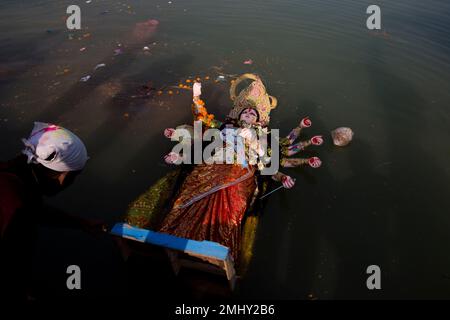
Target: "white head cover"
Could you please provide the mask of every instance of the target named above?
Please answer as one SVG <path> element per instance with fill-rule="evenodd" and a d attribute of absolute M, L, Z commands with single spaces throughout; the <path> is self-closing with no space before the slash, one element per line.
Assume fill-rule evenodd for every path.
<path fill-rule="evenodd" d="M 21 139 L 25 145 L 25 149 L 21 152 L 28 157 L 28 163 L 39 163 L 50 169 L 58 172 L 77 171 L 83 169 L 88 159 L 87 151 L 82 141 L 74 134 L 68 130 L 52 124 L 35 122 L 34 127 L 28 139 Z"/>

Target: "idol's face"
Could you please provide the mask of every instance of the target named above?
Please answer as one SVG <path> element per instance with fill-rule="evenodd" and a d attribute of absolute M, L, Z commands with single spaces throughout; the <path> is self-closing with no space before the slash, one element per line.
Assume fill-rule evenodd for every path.
<path fill-rule="evenodd" d="M 258 115 L 256 110 L 249 108 L 243 110 L 240 116 L 240 120 L 245 122 L 248 124 L 255 124 L 257 121 Z"/>

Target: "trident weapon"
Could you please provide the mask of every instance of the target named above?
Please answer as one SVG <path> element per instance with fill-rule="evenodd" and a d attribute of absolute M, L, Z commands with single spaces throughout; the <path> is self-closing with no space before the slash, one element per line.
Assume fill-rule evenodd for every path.
<path fill-rule="evenodd" d="M 279 190 L 285 187 L 282 185 L 269 192 L 260 197 L 260 199 L 262 199 Z M 296 180 L 297 179 L 293 179 L 295 183 Z"/>

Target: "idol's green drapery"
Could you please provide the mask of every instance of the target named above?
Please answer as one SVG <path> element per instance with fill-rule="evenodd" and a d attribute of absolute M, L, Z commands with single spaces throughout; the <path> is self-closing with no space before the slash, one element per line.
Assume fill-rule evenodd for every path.
<path fill-rule="evenodd" d="M 237 261 L 240 249 L 241 229 L 241 223 L 250 201 L 255 191 L 256 185 L 253 168 L 244 168 L 240 165 L 226 164 L 201 164 L 194 167 L 193 171 L 187 176 L 174 203 L 172 208 L 162 223 L 159 231 L 190 239 L 215 241 L 230 248 L 233 258 Z"/>

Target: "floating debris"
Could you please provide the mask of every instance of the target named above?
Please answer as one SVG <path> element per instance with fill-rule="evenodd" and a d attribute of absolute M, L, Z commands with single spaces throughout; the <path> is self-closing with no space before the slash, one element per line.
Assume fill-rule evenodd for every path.
<path fill-rule="evenodd" d="M 119 48 L 114 50 L 114 55 L 116 55 L 114 56 L 119 55 L 124 53 L 123 49 Z"/>
<path fill-rule="evenodd" d="M 140 89 L 138 90 L 138 94 L 136 95 L 132 95 L 131 98 L 149 98 L 153 96 L 156 89 L 153 84 L 152 81 L 150 81 L 146 84 L 142 85 Z"/>
<path fill-rule="evenodd" d="M 318 298 L 313 294 L 311 292 L 308 296 L 308 299 L 311 300 L 317 300 Z"/>
<path fill-rule="evenodd" d="M 252 65 L 253 64 L 253 60 L 251 59 L 249 59 L 243 62 L 245 65 Z"/>
<path fill-rule="evenodd" d="M 106 66 L 106 64 L 102 63 L 100 64 L 98 64 L 94 69 L 94 71 L 98 69 Z"/>
<path fill-rule="evenodd" d="M 89 75 L 86 76 L 81 78 L 80 81 L 81 82 L 86 82 L 92 77 Z"/>
<path fill-rule="evenodd" d="M 173 86 L 173 88 L 177 88 L 191 90 L 192 88 L 190 86 L 182 84 L 177 85 L 179 86 Z"/>
<path fill-rule="evenodd" d="M 81 52 L 82 52 L 86 50 L 86 47 L 83 47 L 78 50 Z"/>
<path fill-rule="evenodd" d="M 57 72 L 56 75 L 64 75 L 69 73 L 70 71 L 70 69 L 66 68 L 61 72 Z"/>

